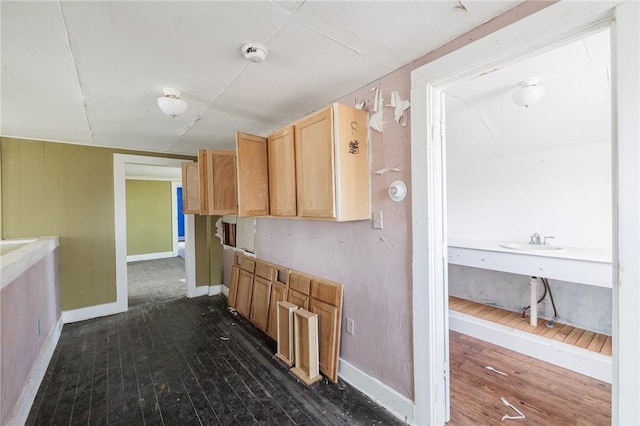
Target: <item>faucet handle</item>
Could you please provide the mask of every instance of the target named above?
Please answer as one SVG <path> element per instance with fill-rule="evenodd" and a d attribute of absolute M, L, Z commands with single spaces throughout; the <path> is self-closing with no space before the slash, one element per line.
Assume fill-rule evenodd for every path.
<path fill-rule="evenodd" d="M 544 236 L 543 246 L 544 245 L 548 245 L 548 241 L 546 240 L 550 239 L 554 239 L 556 237 L 552 236 Z"/>
<path fill-rule="evenodd" d="M 530 236 L 530 239 L 529 244 L 538 245 L 540 244 L 540 236 L 537 232 Z"/>

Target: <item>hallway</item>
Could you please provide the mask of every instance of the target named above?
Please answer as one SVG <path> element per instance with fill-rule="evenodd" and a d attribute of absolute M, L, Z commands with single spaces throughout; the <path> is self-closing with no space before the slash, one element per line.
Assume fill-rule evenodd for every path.
<path fill-rule="evenodd" d="M 129 308 L 137 307 L 142 305 L 175 299 L 185 297 L 187 289 L 185 278 L 185 261 L 184 257 L 178 257 L 130 262 L 127 265 L 128 287 L 128 300 Z"/>

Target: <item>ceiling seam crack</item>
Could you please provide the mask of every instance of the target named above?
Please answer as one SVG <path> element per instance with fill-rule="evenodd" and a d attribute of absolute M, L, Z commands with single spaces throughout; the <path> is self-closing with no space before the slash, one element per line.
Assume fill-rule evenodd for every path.
<path fill-rule="evenodd" d="M 172 143 L 169 146 L 166 150 L 168 151 L 174 147 L 182 138 L 185 135 L 192 129 L 194 128 L 197 123 L 201 120 L 208 110 L 209 111 L 215 102 L 226 90 L 228 87 L 232 86 L 249 64 L 247 61 L 244 65 L 229 83 L 226 85 L 224 89 L 219 92 L 211 101 L 202 112 L 187 126 L 183 132 L 179 134 L 177 139 Z"/>
<path fill-rule="evenodd" d="M 73 64 L 74 73 L 79 89 L 82 102 L 83 110 L 83 114 L 90 138 L 92 145 L 94 142 L 94 137 L 92 129 L 87 113 L 87 106 L 83 88 L 79 73 L 78 66 L 74 57 L 73 51 L 71 47 L 71 43 L 68 31 L 67 24 L 63 10 L 62 1 L 58 0 L 58 4 L 62 20 L 66 43 L 71 60 Z"/>
<path fill-rule="evenodd" d="M 364 53 L 358 49 L 345 43 L 344 43 L 337 39 L 323 32 L 318 30 L 307 24 L 303 24 L 305 27 L 330 40 L 336 43 L 357 53 L 361 55 L 364 55 Z"/>

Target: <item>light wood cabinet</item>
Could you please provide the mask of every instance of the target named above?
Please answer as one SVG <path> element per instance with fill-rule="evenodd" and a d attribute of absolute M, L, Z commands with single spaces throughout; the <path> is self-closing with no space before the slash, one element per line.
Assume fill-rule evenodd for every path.
<path fill-rule="evenodd" d="M 293 335 L 294 331 L 294 312 L 299 308 L 296 305 L 285 301 L 277 302 L 276 314 L 277 316 L 277 350 L 276 357 L 281 360 L 289 366 L 294 364 L 294 339 Z"/>
<path fill-rule="evenodd" d="M 236 307 L 237 296 L 240 267 L 237 265 L 233 265 L 232 267 L 230 285 L 228 301 L 228 306 L 229 306 L 235 309 Z"/>
<path fill-rule="evenodd" d="M 184 214 L 199 214 L 200 212 L 199 174 L 198 169 L 198 163 L 194 162 L 182 162 L 182 184 L 183 188 L 182 195 L 183 199 L 182 202 Z"/>
<path fill-rule="evenodd" d="M 319 374 L 318 365 L 318 315 L 302 309 L 298 309 L 293 312 L 294 320 L 294 341 L 295 353 L 294 358 L 295 366 L 289 371 L 306 384 L 309 385 L 320 380 L 323 377 Z"/>
<path fill-rule="evenodd" d="M 317 112 L 313 113 L 270 135 L 267 140 L 266 159 L 261 161 L 264 152 L 262 145 L 263 138 L 238 132 L 238 178 L 241 200 L 247 198 L 247 208 L 242 211 L 249 215 L 264 215 L 264 209 L 267 205 L 271 216 L 306 218 L 323 220 L 342 221 L 370 219 L 370 191 L 369 152 L 367 134 L 367 112 L 344 105 L 334 104 Z M 268 169 L 268 200 L 264 201 L 264 169 Z"/>
<path fill-rule="evenodd" d="M 267 326 L 267 333 L 272 339 L 277 340 L 277 308 L 278 302 L 285 301 L 287 300 L 288 290 L 288 286 L 285 284 L 277 281 L 273 283 L 271 291 L 271 295 L 269 303 L 269 312 Z"/>
<path fill-rule="evenodd" d="M 235 152 L 231 151 L 220 151 L 199 149 L 198 154 L 199 190 L 200 214 L 207 215 L 216 215 L 235 214 L 237 210 L 236 164 Z"/>
<path fill-rule="evenodd" d="M 309 297 L 311 285 L 311 276 L 296 271 L 292 271 L 289 278 L 289 290 L 287 298 L 288 301 L 304 309 L 309 309 Z"/>
<path fill-rule="evenodd" d="M 370 183 L 366 112 L 340 104 L 336 104 L 308 116 L 295 123 L 296 188 L 297 192 L 297 213 L 299 217 L 305 217 L 341 221 L 370 219 Z"/>
<path fill-rule="evenodd" d="M 340 334 L 340 320 L 338 314 L 338 308 L 312 298 L 310 301 L 310 311 L 318 315 L 319 354 L 319 362 L 320 370 L 333 382 L 337 382 L 338 368 L 337 368 Z"/>
<path fill-rule="evenodd" d="M 251 310 L 251 306 L 253 293 L 253 283 L 254 273 L 241 269 L 239 273 L 238 283 L 237 287 L 236 308 L 237 312 L 246 318 L 249 318 Z"/>
<path fill-rule="evenodd" d="M 267 144 L 268 150 L 269 201 L 270 203 L 270 215 L 275 216 L 296 216 L 297 212 L 296 199 L 296 180 L 295 157 L 294 132 L 294 126 L 290 125 L 280 130 L 269 136 Z"/>
<path fill-rule="evenodd" d="M 251 310 L 250 321 L 254 323 L 261 331 L 266 332 L 267 328 L 269 304 L 271 293 L 272 282 L 262 277 L 256 275 L 254 278 L 253 286 Z"/>
<path fill-rule="evenodd" d="M 237 186 L 238 208 L 238 216 L 242 217 L 251 216 L 265 216 L 269 215 L 269 185 L 268 170 L 267 147 L 267 139 L 262 137 L 247 134 L 241 132 L 237 132 L 236 144 L 237 160 Z"/>

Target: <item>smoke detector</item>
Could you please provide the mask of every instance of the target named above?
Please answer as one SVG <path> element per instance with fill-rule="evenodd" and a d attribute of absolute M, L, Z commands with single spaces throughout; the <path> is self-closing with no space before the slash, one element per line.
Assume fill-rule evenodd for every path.
<path fill-rule="evenodd" d="M 242 46 L 241 50 L 246 59 L 248 59 L 255 63 L 262 63 L 265 59 L 268 53 L 268 49 L 263 45 L 256 43 L 247 43 Z"/>

